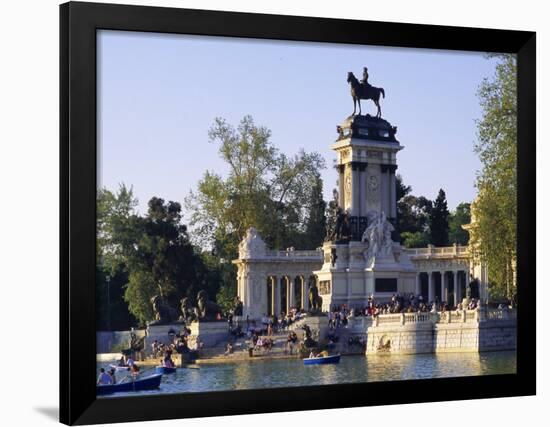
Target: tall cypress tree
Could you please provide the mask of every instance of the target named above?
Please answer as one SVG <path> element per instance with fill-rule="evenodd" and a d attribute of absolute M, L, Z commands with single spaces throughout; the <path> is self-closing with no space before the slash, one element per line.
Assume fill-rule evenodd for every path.
<path fill-rule="evenodd" d="M 446 246 L 449 242 L 449 225 L 448 221 L 449 213 L 446 199 L 446 195 L 443 189 L 440 189 L 437 197 L 434 203 L 430 216 L 430 227 L 431 243 L 435 246 Z"/>
<path fill-rule="evenodd" d="M 326 231 L 326 219 L 325 215 L 326 203 L 323 198 L 323 183 L 320 175 L 313 178 L 315 182 L 312 186 L 308 206 L 308 213 L 305 230 L 304 248 L 309 249 L 313 249 L 322 245 Z"/>

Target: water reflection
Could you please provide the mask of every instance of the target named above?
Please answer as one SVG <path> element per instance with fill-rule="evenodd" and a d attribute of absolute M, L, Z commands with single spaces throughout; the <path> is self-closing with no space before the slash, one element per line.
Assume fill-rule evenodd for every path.
<path fill-rule="evenodd" d="M 320 365 L 304 366 L 301 360 L 292 359 L 280 360 L 250 361 L 213 365 L 200 365 L 192 369 L 178 369 L 176 374 L 164 376 L 159 390 L 140 393 L 147 394 L 215 391 L 239 389 L 249 389 L 365 382 L 418 379 L 512 373 L 516 372 L 516 352 L 493 352 L 491 353 L 453 353 L 410 355 L 390 355 L 355 356 L 343 357 L 338 365 Z M 98 368 L 109 364 L 98 364 Z M 136 395 L 135 392 L 126 395 Z M 114 396 L 122 396 L 122 393 Z"/>

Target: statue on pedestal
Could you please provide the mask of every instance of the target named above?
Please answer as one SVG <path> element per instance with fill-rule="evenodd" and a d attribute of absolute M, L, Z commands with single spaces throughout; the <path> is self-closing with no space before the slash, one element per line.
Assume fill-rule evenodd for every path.
<path fill-rule="evenodd" d="M 187 297 L 184 298 L 180 300 L 180 307 L 182 315 L 181 315 L 179 320 L 185 322 L 186 324 L 190 324 L 191 323 L 197 319 L 196 314 L 194 306 L 193 308 Z"/>
<path fill-rule="evenodd" d="M 385 98 L 385 92 L 383 88 L 378 88 L 373 86 L 368 83 L 368 71 L 366 67 L 364 67 L 363 74 L 363 78 L 361 82 L 358 80 L 352 72 L 348 72 L 347 82 L 351 85 L 351 94 L 354 104 L 354 110 L 352 115 L 356 115 L 356 104 L 359 103 L 359 115 L 361 115 L 361 105 L 360 100 L 363 99 L 372 100 L 377 108 L 376 118 L 381 118 L 380 95 Z"/>
<path fill-rule="evenodd" d="M 220 307 L 214 302 L 209 300 L 207 292 L 204 290 L 200 290 L 197 295 L 197 302 L 196 315 L 199 321 L 211 321 L 220 320 L 222 316 L 222 311 Z"/>
<path fill-rule="evenodd" d="M 309 289 L 309 297 L 310 309 L 310 313 L 320 313 L 322 309 L 322 304 L 323 300 L 319 293 L 318 289 L 315 283 L 311 283 Z"/>
<path fill-rule="evenodd" d="M 243 314 L 243 303 L 239 298 L 238 296 L 235 296 L 234 302 L 233 313 L 234 316 L 242 316 Z"/>
<path fill-rule="evenodd" d="M 179 317 L 177 310 L 165 303 L 163 298 L 159 295 L 155 295 L 150 300 L 152 305 L 154 316 L 154 320 L 148 323 L 151 325 L 157 325 L 171 323 L 178 321 Z"/>

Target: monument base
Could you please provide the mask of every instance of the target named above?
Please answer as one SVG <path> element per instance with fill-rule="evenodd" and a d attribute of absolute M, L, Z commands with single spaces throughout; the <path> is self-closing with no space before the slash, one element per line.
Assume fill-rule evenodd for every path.
<path fill-rule="evenodd" d="M 171 343 L 174 335 L 179 334 L 184 327 L 183 323 L 169 323 L 171 324 L 148 325 L 146 330 L 145 349 L 146 354 L 150 354 L 152 349 L 152 343 L 156 340 L 160 343 L 167 344 Z"/>
<path fill-rule="evenodd" d="M 411 261 L 399 244 L 395 243 L 388 247 L 386 252 L 379 252 L 372 255 L 368 252 L 369 247 L 368 243 L 351 241 L 347 244 L 339 244 L 327 242 L 323 245 L 324 257 L 325 262 L 320 270 L 314 272 L 319 282 L 319 293 L 323 300 L 322 307 L 324 311 L 329 311 L 335 307 L 344 305 L 355 308 L 363 308 L 367 305 L 369 297 L 373 296 L 379 303 L 390 300 L 392 295 L 415 292 L 416 270 Z"/>
<path fill-rule="evenodd" d="M 209 322 L 199 321 L 191 323 L 190 327 L 191 333 L 189 339 L 190 343 L 189 344 L 192 349 L 196 345 L 197 339 L 205 347 L 211 347 L 222 344 L 227 342 L 230 337 L 227 321 L 215 321 Z"/>

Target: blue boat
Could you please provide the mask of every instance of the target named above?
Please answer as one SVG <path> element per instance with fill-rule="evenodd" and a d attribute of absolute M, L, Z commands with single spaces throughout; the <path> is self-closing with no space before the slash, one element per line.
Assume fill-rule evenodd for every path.
<path fill-rule="evenodd" d="M 337 353 L 337 355 L 318 357 L 309 358 L 303 359 L 303 361 L 304 365 L 308 365 L 329 364 L 335 364 L 339 363 L 341 355 Z"/>
<path fill-rule="evenodd" d="M 171 367 L 157 366 L 155 369 L 156 373 L 159 374 L 171 374 L 176 372 L 176 367 Z"/>
<path fill-rule="evenodd" d="M 159 388 L 162 377 L 162 374 L 154 374 L 147 377 L 120 383 L 107 385 L 96 385 L 97 395 L 102 395 L 111 394 L 117 392 L 127 392 L 136 391 L 153 390 Z"/>

